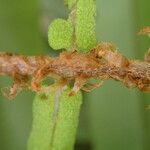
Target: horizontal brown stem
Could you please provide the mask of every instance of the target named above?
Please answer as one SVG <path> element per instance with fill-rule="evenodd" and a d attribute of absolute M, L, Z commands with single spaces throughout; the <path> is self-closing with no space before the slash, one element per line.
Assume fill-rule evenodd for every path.
<path fill-rule="evenodd" d="M 59 57 L 41 56 L 31 56 L 27 57 L 8 53 L 0 52 L 0 75 L 8 75 L 14 78 L 14 82 L 12 88 L 10 89 L 9 96 L 15 96 L 18 90 L 26 86 L 29 82 L 31 79 L 31 87 L 29 83 L 28 87 L 35 91 L 42 91 L 41 84 L 42 80 L 47 77 L 51 77 L 59 81 L 54 87 L 67 85 L 71 80 L 75 81 L 72 93 L 73 92 L 77 92 L 80 89 L 86 89 L 83 87 L 86 83 L 87 79 L 92 78 L 103 80 L 113 79 L 121 82 L 128 87 L 136 87 L 144 91 L 150 91 L 150 63 L 148 62 L 149 58 L 149 52 L 147 55 L 145 61 L 134 60 L 130 60 L 120 54 L 112 44 L 108 43 L 101 43 L 89 53 L 85 54 L 74 51 L 75 52 L 64 52 L 60 53 Z"/>

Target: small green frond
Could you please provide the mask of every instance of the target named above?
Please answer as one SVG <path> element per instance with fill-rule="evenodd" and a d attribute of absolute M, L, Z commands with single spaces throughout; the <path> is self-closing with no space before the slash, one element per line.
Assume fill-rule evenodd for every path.
<path fill-rule="evenodd" d="M 61 19 L 57 19 L 55 20 L 50 24 L 48 32 L 48 38 L 49 44 L 52 48 L 56 50 L 61 49 L 69 49 L 71 45 L 72 41 L 73 29 L 72 24 L 68 21 Z"/>

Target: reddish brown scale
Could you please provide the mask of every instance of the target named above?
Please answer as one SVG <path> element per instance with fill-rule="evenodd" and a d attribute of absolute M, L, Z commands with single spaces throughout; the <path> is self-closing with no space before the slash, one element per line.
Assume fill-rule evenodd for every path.
<path fill-rule="evenodd" d="M 27 87 L 27 84 L 30 78 L 30 77 L 34 77 L 39 69 L 46 64 L 49 64 L 52 60 L 50 57 L 46 56 L 33 56 L 29 57 L 16 55 L 16 54 L 1 52 L 0 55 L 0 74 L 3 75 L 8 75 L 13 77 L 13 83 L 12 88 L 9 89 L 11 90 L 6 89 L 6 88 L 3 90 L 5 95 L 11 98 L 17 94 L 22 88 Z"/>
<path fill-rule="evenodd" d="M 52 64 L 52 67 L 55 73 L 65 78 L 69 78 L 74 79 L 77 77 L 90 78 L 94 76 L 95 78 L 96 76 L 96 74 L 90 74 L 95 71 L 93 70 L 98 70 L 99 67 L 100 69 L 101 64 L 100 60 L 94 57 L 93 55 L 89 54 L 85 54 L 74 52 L 73 53 L 69 52 L 64 52 L 60 54 L 60 57 L 56 58 Z"/>
<path fill-rule="evenodd" d="M 0 55 L 0 74 L 3 74 L 13 76 L 14 74 L 18 74 L 23 76 L 26 75 L 24 76 L 34 75 L 37 71 L 38 70 L 43 66 L 43 65 L 48 64 L 52 61 L 50 57 L 46 56 L 35 56 L 37 57 L 33 56 L 29 57 L 16 55 L 11 53 L 7 53 L 1 52 Z"/>
<path fill-rule="evenodd" d="M 139 34 L 144 35 L 150 35 L 150 26 L 146 26 L 148 27 L 144 27 L 139 33 Z"/>

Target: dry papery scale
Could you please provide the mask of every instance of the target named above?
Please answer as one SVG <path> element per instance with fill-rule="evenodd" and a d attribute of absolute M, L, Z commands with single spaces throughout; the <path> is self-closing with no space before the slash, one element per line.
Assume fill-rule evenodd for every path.
<path fill-rule="evenodd" d="M 0 52 L 0 75 L 7 75 L 13 77 L 13 83 L 12 87 L 8 90 L 3 88 L 3 92 L 6 96 L 10 98 L 14 98 L 19 91 L 24 88 L 28 88 L 36 92 L 43 92 L 45 93 L 56 90 L 59 88 L 74 82 L 74 85 L 71 92 L 68 94 L 71 96 L 77 93 L 81 89 L 88 92 L 102 85 L 102 81 L 112 79 L 117 81 L 121 81 L 125 86 L 131 88 L 136 87 L 143 91 L 150 92 L 150 50 L 146 53 L 144 61 L 134 60 L 130 60 L 118 52 L 116 48 L 112 43 L 103 42 L 99 44 L 88 53 L 80 53 L 75 50 L 71 52 L 64 52 L 60 53 L 59 57 L 41 56 L 25 56 L 4 52 Z M 55 79 L 55 83 L 46 87 L 42 85 L 42 81 L 48 77 Z M 150 34 L 150 27 L 146 27 L 140 31 L 140 34 Z M 88 83 L 88 79 L 91 78 L 97 79 L 98 83 L 94 84 Z"/>

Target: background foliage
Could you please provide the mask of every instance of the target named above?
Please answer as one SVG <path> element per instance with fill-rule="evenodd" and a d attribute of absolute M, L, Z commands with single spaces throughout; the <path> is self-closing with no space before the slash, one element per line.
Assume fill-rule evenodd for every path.
<path fill-rule="evenodd" d="M 77 138 L 76 149 L 85 150 L 109 150 L 150 150 L 150 145 L 148 141 L 150 137 L 150 110 L 144 110 L 144 105 L 150 103 L 150 94 L 144 94 L 135 89 L 135 90 L 128 89 L 122 86 L 120 83 L 110 81 L 105 83 L 103 87 L 88 94 L 84 94 L 84 102 L 82 109 L 79 128 Z M 21 0 L 23 1 L 15 0 L 0 0 L 0 50 L 4 51 L 16 52 L 22 54 L 47 54 L 52 53 L 56 55 L 48 46 L 47 33 L 47 25 L 55 18 L 67 18 L 67 9 L 64 5 L 62 0 L 43 0 L 39 1 L 35 0 Z M 99 41 L 110 41 L 116 43 L 122 53 L 130 58 L 143 58 L 144 54 L 148 47 L 150 42 L 146 37 L 137 37 L 136 33 L 144 26 L 150 25 L 150 19 L 149 15 L 150 7 L 150 0 L 126 0 L 122 1 L 118 0 L 96 0 L 97 12 L 97 36 Z M 35 94 L 25 90 L 23 93 L 18 95 L 15 101 L 10 102 L 1 96 L 0 99 L 0 149 L 5 150 L 25 150 L 28 137 L 31 126 L 32 116 L 32 101 Z M 3 87 L 10 85 L 10 79 L 6 77 L 0 77 L 0 86 Z"/>

